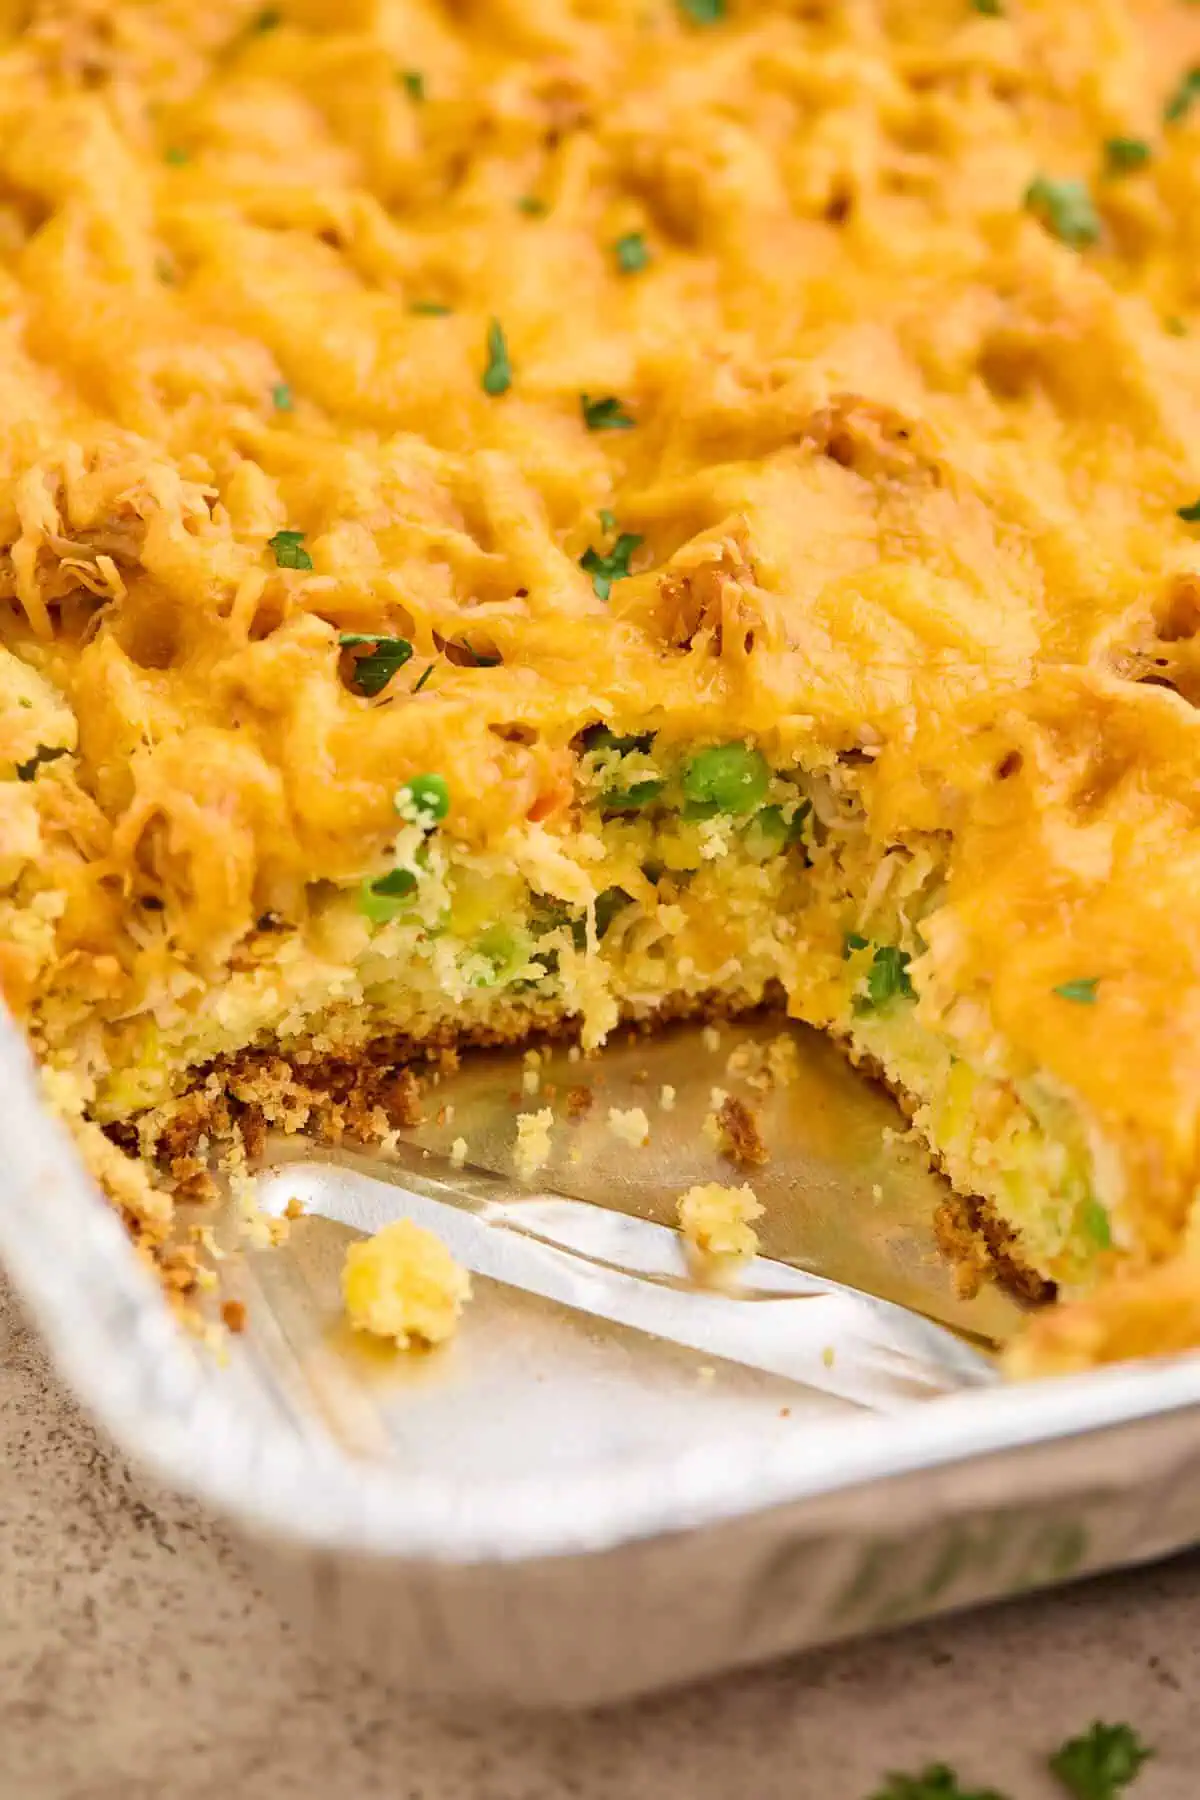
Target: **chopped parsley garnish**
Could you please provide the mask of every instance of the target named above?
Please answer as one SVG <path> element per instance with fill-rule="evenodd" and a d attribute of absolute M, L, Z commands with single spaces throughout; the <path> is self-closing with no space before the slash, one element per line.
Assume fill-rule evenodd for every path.
<path fill-rule="evenodd" d="M 605 507 L 598 511 L 598 519 L 602 529 L 610 535 L 615 529 L 616 521 L 614 513 Z"/>
<path fill-rule="evenodd" d="M 372 646 L 369 653 L 356 659 L 353 674 L 356 685 L 365 696 L 372 697 L 381 692 L 393 676 L 413 655 L 413 646 L 407 639 L 377 634 L 343 633 L 339 635 L 339 644 L 344 648 Z"/>
<path fill-rule="evenodd" d="M 267 8 L 260 11 L 251 22 L 250 29 L 254 32 L 264 33 L 276 29 L 282 22 L 282 14 L 277 8 Z"/>
<path fill-rule="evenodd" d="M 512 381 L 512 369 L 505 336 L 499 321 L 493 318 L 489 324 L 487 338 L 487 351 L 488 361 L 482 377 L 482 386 L 485 392 L 495 398 L 509 391 Z"/>
<path fill-rule="evenodd" d="M 280 530 L 268 540 L 268 546 L 273 550 L 277 567 L 299 570 L 313 570 L 312 556 L 303 548 L 304 532 L 293 530 Z"/>
<path fill-rule="evenodd" d="M 436 664 L 431 661 L 426 667 L 412 689 L 413 694 L 419 693 L 427 683 L 432 675 Z"/>
<path fill-rule="evenodd" d="M 498 655 L 489 654 L 478 651 L 465 639 L 453 646 L 465 656 L 471 666 L 483 668 L 501 666 L 502 658 Z"/>
<path fill-rule="evenodd" d="M 1000 0 L 971 0 L 972 9 L 977 13 L 989 17 L 998 17 L 1003 16 L 1003 7 Z"/>
<path fill-rule="evenodd" d="M 1083 1231 L 1099 1249 L 1107 1249 L 1111 1247 L 1112 1241 L 1110 1220 L 1107 1211 L 1095 1197 L 1089 1196 L 1080 1206 L 1080 1223 Z"/>
<path fill-rule="evenodd" d="M 1177 516 L 1182 520 L 1189 523 L 1200 521 L 1200 498 L 1198 500 L 1177 509 Z"/>
<path fill-rule="evenodd" d="M 168 146 L 164 152 L 164 160 L 168 165 L 177 167 L 186 165 L 190 160 L 189 151 L 178 146 Z"/>
<path fill-rule="evenodd" d="M 1005 1796 L 993 1789 L 967 1789 L 961 1786 L 955 1773 L 947 1764 L 938 1764 L 930 1766 L 920 1775 L 892 1774 L 887 1778 L 887 1785 L 872 1796 L 870 1800 L 1005 1800 Z"/>
<path fill-rule="evenodd" d="M 1083 249 L 1097 242 L 1101 231 L 1100 221 L 1086 182 L 1077 178 L 1060 179 L 1038 176 L 1027 188 L 1024 198 L 1025 207 L 1039 217 L 1054 236 L 1071 249 Z"/>
<path fill-rule="evenodd" d="M 155 272 L 158 280 L 165 285 L 174 285 L 177 279 L 174 265 L 166 255 L 161 254 L 155 258 Z"/>
<path fill-rule="evenodd" d="M 1143 167 L 1151 160 L 1152 147 L 1146 140 L 1125 136 L 1116 136 L 1106 140 L 1104 146 L 1107 172 L 1111 175 L 1119 175 L 1135 171 Z"/>
<path fill-rule="evenodd" d="M 700 25 L 709 25 L 719 22 L 724 18 L 726 9 L 725 0 L 677 0 L 680 10 L 692 23 Z"/>
<path fill-rule="evenodd" d="M 425 78 L 421 72 L 410 69 L 399 72 L 398 79 L 405 89 L 409 97 L 416 103 L 423 102 L 426 98 Z"/>
<path fill-rule="evenodd" d="M 549 212 L 549 204 L 543 199 L 534 195 L 523 195 L 517 201 L 517 209 L 523 214 L 530 217 L 543 217 Z"/>
<path fill-rule="evenodd" d="M 621 236 L 614 242 L 613 247 L 618 269 L 622 274 L 630 274 L 642 271 L 648 264 L 651 259 L 649 250 L 642 232 L 631 232 Z"/>
<path fill-rule="evenodd" d="M 912 998 L 916 994 L 907 970 L 912 958 L 897 947 L 884 945 L 876 948 L 866 977 L 866 995 L 855 998 L 854 1009 L 859 1015 L 882 1008 L 895 998 Z"/>
<path fill-rule="evenodd" d="M 415 300 L 409 303 L 408 311 L 413 315 L 434 317 L 439 316 L 449 316 L 453 309 L 446 304 L 434 301 Z"/>
<path fill-rule="evenodd" d="M 1048 1766 L 1060 1784 L 1074 1800 L 1117 1800 L 1118 1793 L 1135 1780 L 1142 1766 L 1154 1754 L 1141 1741 L 1132 1727 L 1124 1723 L 1109 1725 L 1096 1720 L 1085 1733 L 1068 1741 L 1049 1758 Z"/>
<path fill-rule="evenodd" d="M 590 545 L 580 559 L 580 566 L 591 575 L 594 592 L 601 601 L 608 599 L 614 581 L 628 577 L 630 573 L 629 562 L 632 555 L 644 540 L 640 535 L 623 532 L 616 540 L 608 554 L 604 557 Z"/>
<path fill-rule="evenodd" d="M 16 775 L 21 782 L 32 782 L 36 778 L 39 768 L 43 765 L 54 761 L 68 754 L 68 749 L 63 746 L 55 747 L 40 745 L 36 748 L 34 755 L 26 761 L 16 764 Z"/>
<path fill-rule="evenodd" d="M 1069 980 L 1054 987 L 1052 991 L 1061 998 L 1080 1005 L 1093 1005 L 1096 999 L 1099 977 Z"/>
<path fill-rule="evenodd" d="M 283 412 L 291 412 L 293 408 L 293 395 L 291 387 L 286 382 L 274 385 L 271 392 L 272 402 L 276 410 Z"/>
<path fill-rule="evenodd" d="M 1168 99 L 1164 107 L 1164 120 L 1170 124 L 1178 123 L 1187 115 L 1200 95 L 1200 67 L 1193 67 L 1185 73 Z"/>
<path fill-rule="evenodd" d="M 1163 322 L 1164 330 L 1170 335 L 1177 337 L 1183 337 L 1188 335 L 1188 327 L 1186 321 L 1177 315 L 1168 315 Z"/>
<path fill-rule="evenodd" d="M 587 429 L 593 432 L 634 429 L 636 422 L 624 409 L 621 401 L 615 395 L 592 399 L 585 393 L 580 396 L 581 413 Z"/>
<path fill-rule="evenodd" d="M 843 960 L 848 960 L 853 953 L 868 948 L 869 939 L 857 932 L 849 932 L 844 935 L 842 952 Z"/>

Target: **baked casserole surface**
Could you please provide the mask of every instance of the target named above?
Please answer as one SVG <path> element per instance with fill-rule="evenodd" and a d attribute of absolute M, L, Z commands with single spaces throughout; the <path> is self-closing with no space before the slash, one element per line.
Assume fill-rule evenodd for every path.
<path fill-rule="evenodd" d="M 1020 1354 L 1040 1368 L 1195 1341 L 1200 1325 L 1193 1247 L 1200 1145 L 1200 10 L 1175 0 L 294 0 L 268 11 L 227 0 L 37 0 L 0 9 L 0 977 L 88 1160 L 172 1281 L 191 1279 L 170 1238 L 171 1187 L 202 1186 L 207 1136 L 219 1126 L 403 1124 L 414 1098 L 400 1065 L 425 1050 L 570 1027 L 593 1048 L 621 1021 L 747 1007 L 778 994 L 894 1088 L 957 1192 L 1033 1285 L 1058 1289 Z"/>

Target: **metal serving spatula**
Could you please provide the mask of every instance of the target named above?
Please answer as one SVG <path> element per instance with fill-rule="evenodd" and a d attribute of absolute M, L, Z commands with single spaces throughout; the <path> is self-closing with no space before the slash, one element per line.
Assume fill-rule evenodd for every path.
<path fill-rule="evenodd" d="M 991 1285 L 965 1299 L 934 1242 L 932 1220 L 944 1192 L 886 1096 L 856 1075 L 824 1039 L 778 1019 L 702 1032 L 692 1027 L 611 1045 L 597 1059 L 575 1060 L 555 1049 L 533 1064 L 518 1052 L 474 1057 L 427 1096 L 427 1120 L 387 1155 L 318 1152 L 295 1140 L 275 1145 L 259 1183 L 268 1210 L 301 1201 L 309 1247 L 297 1263 L 275 1252 L 255 1262 L 254 1274 L 283 1340 L 298 1326 L 311 1374 L 314 1292 L 331 1331 L 336 1317 L 336 1272 L 347 1237 L 405 1215 L 435 1231 L 477 1279 L 477 1289 L 490 1292 L 491 1329 L 510 1339 L 516 1330 L 503 1310 L 520 1294 L 708 1358 L 754 1370 L 857 1407 L 886 1411 L 995 1378 L 989 1351 L 1011 1334 L 1021 1316 L 1015 1304 Z M 763 1253 L 742 1268 L 734 1285 L 718 1289 L 693 1280 L 673 1223 L 678 1196 L 695 1182 L 748 1180 L 765 1207 L 759 1226 Z M 762 1168 L 734 1169 L 715 1149 L 702 1126 L 725 1093 L 742 1098 L 754 1109 L 771 1160 Z M 553 1114 L 549 1160 L 524 1190 L 511 1175 L 517 1115 L 549 1106 Z M 788 1084 L 763 1087 L 760 1050 L 784 1031 L 797 1047 Z M 630 1146 L 628 1113 L 639 1106 L 647 1117 L 648 1143 Z M 448 1153 L 455 1138 L 467 1140 L 467 1165 L 455 1168 Z"/>

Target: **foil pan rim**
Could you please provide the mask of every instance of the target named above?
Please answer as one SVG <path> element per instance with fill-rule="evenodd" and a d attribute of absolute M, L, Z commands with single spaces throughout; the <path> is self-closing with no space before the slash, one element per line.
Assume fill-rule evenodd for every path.
<path fill-rule="evenodd" d="M 123 1452 L 253 1534 L 311 1549 L 410 1561 L 468 1564 L 573 1556 L 725 1522 L 893 1478 L 1200 1407 L 1200 1354 L 1125 1366 L 1023 1386 L 989 1388 L 924 1402 L 909 1413 L 829 1421 L 803 1439 L 762 1447 L 736 1467 L 720 1444 L 654 1465 L 621 1465 L 568 1474 L 553 1483 L 513 1480 L 467 1483 L 350 1457 L 331 1443 L 272 1419 L 253 1418 L 215 1357 L 187 1341 L 116 1216 L 89 1181 L 62 1126 L 44 1110 L 27 1045 L 11 1021 L 0 1021 L 0 1112 L 9 1169 L 0 1196 L 0 1255 L 46 1338 L 61 1374 Z M 1118 1468 L 1113 1483 L 1128 1486 L 1132 1472 Z"/>

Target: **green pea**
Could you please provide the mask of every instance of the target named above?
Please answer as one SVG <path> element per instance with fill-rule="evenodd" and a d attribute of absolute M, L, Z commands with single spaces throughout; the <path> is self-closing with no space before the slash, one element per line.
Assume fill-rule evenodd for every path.
<path fill-rule="evenodd" d="M 436 773 L 424 773 L 413 777 L 399 789 L 396 798 L 397 810 L 403 812 L 406 804 L 418 813 L 420 823 L 428 829 L 446 817 L 450 808 L 450 792 L 445 777 Z"/>
<path fill-rule="evenodd" d="M 605 813 L 626 813 L 640 811 L 658 798 L 664 790 L 665 782 L 657 778 L 649 778 L 633 783 L 626 788 L 608 788 L 603 791 L 600 803 Z"/>
<path fill-rule="evenodd" d="M 745 829 L 744 844 L 747 854 L 756 862 L 765 862 L 774 858 L 786 848 L 789 840 L 789 824 L 780 807 L 772 806 L 760 809 L 749 822 Z"/>
<path fill-rule="evenodd" d="M 405 902 L 417 889 L 417 879 L 409 869 L 397 868 L 383 876 L 363 883 L 358 894 L 359 910 L 374 924 L 389 923 L 403 908 Z"/>
<path fill-rule="evenodd" d="M 476 940 L 474 949 L 490 965 L 488 971 L 474 976 L 471 985 L 483 988 L 497 985 L 509 979 L 531 959 L 532 943 L 525 930 L 498 923 L 487 928 Z"/>
<path fill-rule="evenodd" d="M 781 806 L 772 805 L 761 808 L 745 826 L 744 843 L 748 855 L 757 862 L 766 862 L 791 846 L 803 843 L 803 824 L 811 809 L 810 802 L 801 799 L 789 819 Z"/>
<path fill-rule="evenodd" d="M 738 814 L 754 811 L 765 798 L 769 781 L 769 767 L 761 753 L 740 743 L 731 743 L 705 749 L 697 753 L 685 767 L 682 783 L 684 798 L 689 808 L 712 810 L 688 811 L 685 816 L 702 817 L 718 812 Z"/>

